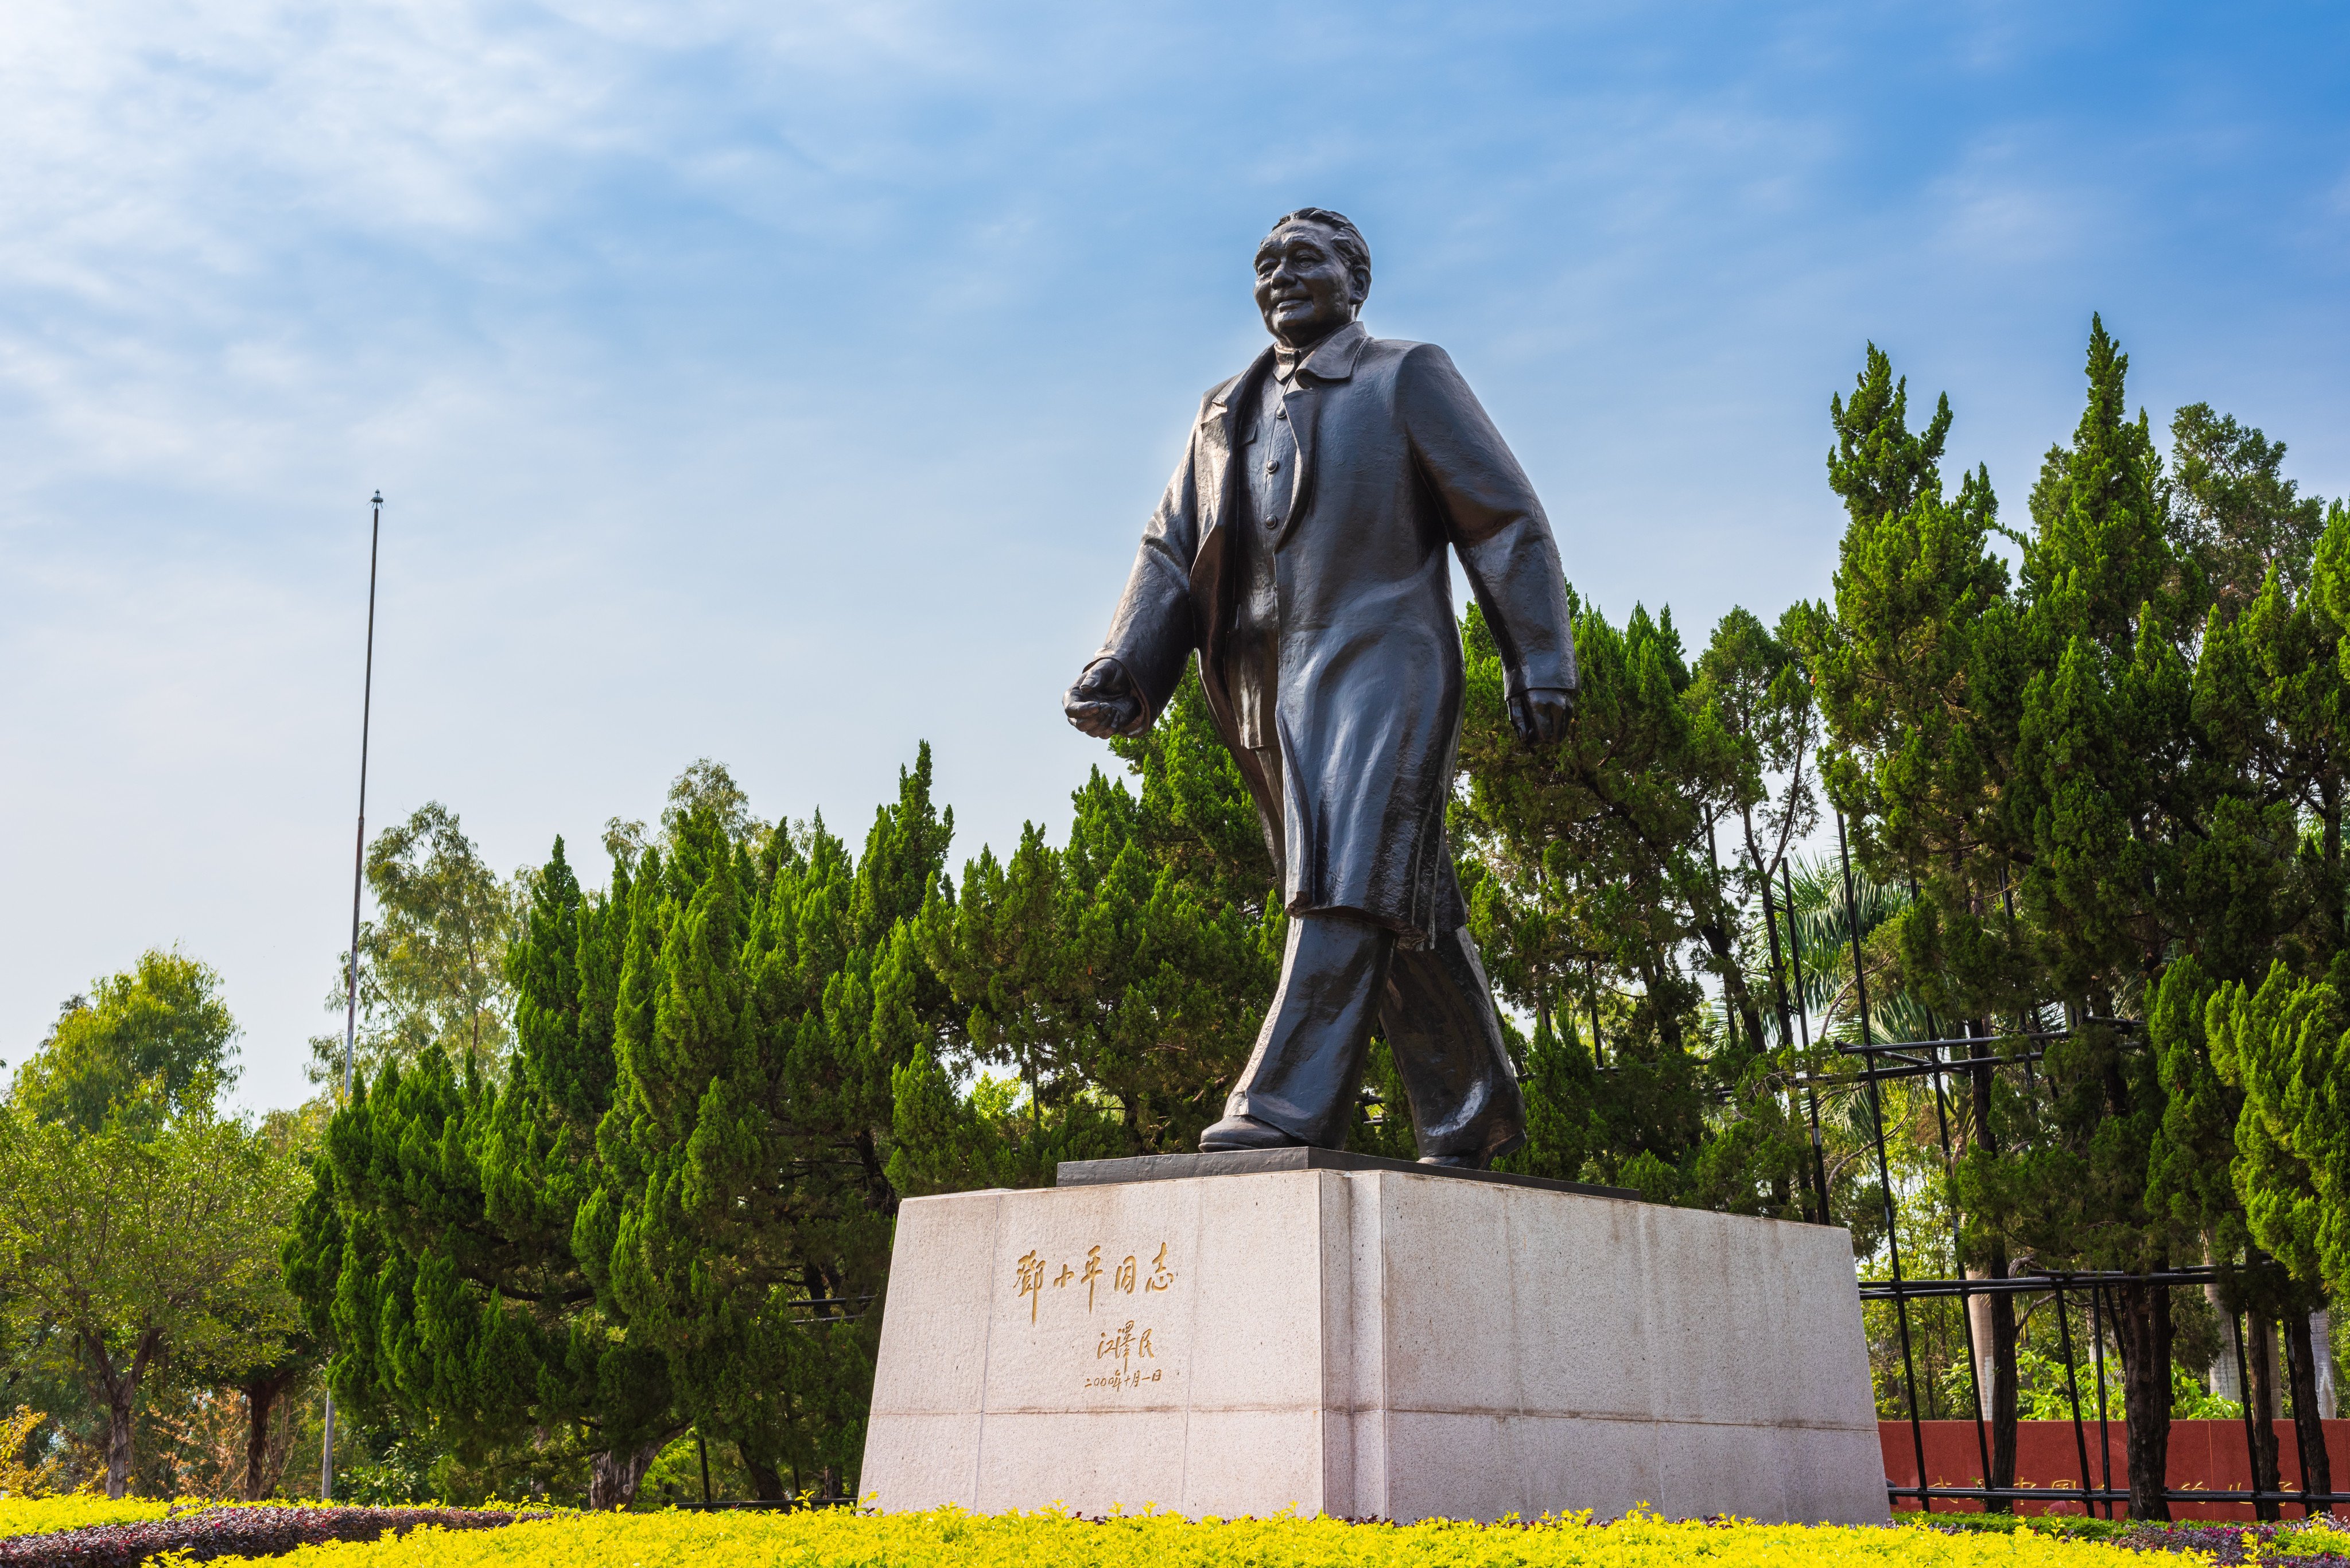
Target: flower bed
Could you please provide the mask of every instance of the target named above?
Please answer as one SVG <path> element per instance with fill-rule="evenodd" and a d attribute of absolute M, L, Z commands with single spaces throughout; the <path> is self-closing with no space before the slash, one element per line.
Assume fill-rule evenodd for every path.
<path fill-rule="evenodd" d="M 0 1567 L 85 1565 L 88 1568 L 130 1568 L 168 1552 L 185 1562 L 273 1557 L 321 1543 L 390 1543 L 423 1526 L 434 1540 L 450 1541 L 448 1532 L 493 1529 L 544 1515 L 441 1508 L 380 1508 L 315 1506 L 210 1506 L 166 1516 L 164 1504 L 116 1503 L 111 1508 L 137 1507 L 153 1511 L 125 1522 L 88 1522 L 73 1518 L 69 1505 L 104 1501 L 70 1498 L 16 1505 L 19 1511 L 50 1510 L 71 1523 L 34 1523 L 18 1533 L 0 1537 Z"/>
<path fill-rule="evenodd" d="M 1294 1519 L 1190 1521 L 1165 1514 L 1087 1521 L 1053 1515 L 981 1517 L 949 1511 L 861 1517 L 844 1511 L 578 1515 L 456 1539 L 428 1530 L 368 1545 L 309 1548 L 288 1560 L 287 1568 L 1679 1568 L 1702 1559 L 1708 1568 L 2143 1568 L 2145 1559 L 2123 1545 L 2040 1531 L 1950 1532 L 1918 1527 L 1816 1527 L 1667 1521 L 1646 1516 L 1597 1526 L 1577 1519 L 1491 1525 L 1434 1521 L 1405 1526 Z"/>
<path fill-rule="evenodd" d="M 843 1511 L 566 1515 L 432 1508 L 210 1506 L 71 1498 L 1 1505 L 0 1568 L 24 1564 L 134 1565 L 169 1551 L 184 1563 L 287 1555 L 287 1568 L 2144 1568 L 2144 1551 L 2179 1551 L 2209 1563 L 2303 1568 L 2350 1568 L 2350 1534 L 2322 1524 L 2137 1526 L 2125 1521 L 1975 1516 L 1905 1521 L 1890 1528 L 1672 1522 L 1644 1515 L 1600 1525 L 1575 1519 L 1490 1525 L 1439 1521 L 1407 1526 L 1295 1519 L 1188 1521 L 1166 1513 L 1088 1521 L 1055 1514 L 982 1517 L 953 1511 L 861 1516 Z"/>

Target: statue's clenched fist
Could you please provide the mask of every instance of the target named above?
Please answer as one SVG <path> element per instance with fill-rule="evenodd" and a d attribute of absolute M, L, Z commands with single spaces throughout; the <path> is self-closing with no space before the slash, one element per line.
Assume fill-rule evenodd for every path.
<path fill-rule="evenodd" d="M 1122 666 L 1111 659 L 1100 659 L 1088 666 L 1064 696 L 1065 712 L 1071 725 L 1096 739 L 1131 734 L 1141 726 L 1146 715 L 1144 701 Z"/>

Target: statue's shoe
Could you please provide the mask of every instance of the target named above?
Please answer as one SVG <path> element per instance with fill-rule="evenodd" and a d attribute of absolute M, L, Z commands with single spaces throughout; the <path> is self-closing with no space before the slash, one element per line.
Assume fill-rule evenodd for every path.
<path fill-rule="evenodd" d="M 1198 1146 L 1201 1153 L 1207 1153 L 1299 1147 L 1304 1141 L 1271 1125 L 1245 1116 L 1232 1116 L 1211 1125 L 1201 1132 Z"/>
<path fill-rule="evenodd" d="M 1453 1168 L 1482 1170 L 1489 1168 L 1489 1159 L 1483 1156 L 1475 1154 L 1427 1155 L 1419 1158 L 1419 1164 Z"/>

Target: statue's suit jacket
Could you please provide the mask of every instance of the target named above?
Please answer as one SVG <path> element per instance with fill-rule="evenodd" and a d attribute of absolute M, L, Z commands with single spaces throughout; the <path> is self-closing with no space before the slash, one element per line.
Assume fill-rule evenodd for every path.
<path fill-rule="evenodd" d="M 1208 706 L 1255 795 L 1290 913 L 1347 912 L 1392 927 L 1411 946 L 1457 929 L 1465 917 L 1442 827 L 1454 774 L 1465 675 L 1446 557 L 1456 551 L 1502 653 L 1511 696 L 1529 688 L 1573 689 L 1575 670 L 1563 574 L 1552 530 L 1527 478 L 1448 356 L 1437 346 L 1376 338 L 1352 323 L 1309 353 L 1283 399 L 1299 451 L 1290 512 L 1272 534 L 1279 611 L 1277 684 L 1269 727 L 1279 747 L 1278 780 L 1238 741 L 1222 656 L 1233 621 L 1240 529 L 1251 527 L 1248 484 L 1234 447 L 1236 413 L 1271 371 L 1273 349 L 1205 395 L 1183 457 L 1147 529 L 1099 659 L 1116 659 L 1143 693 L 1146 724 L 1171 697 L 1190 655 L 1198 650 Z"/>

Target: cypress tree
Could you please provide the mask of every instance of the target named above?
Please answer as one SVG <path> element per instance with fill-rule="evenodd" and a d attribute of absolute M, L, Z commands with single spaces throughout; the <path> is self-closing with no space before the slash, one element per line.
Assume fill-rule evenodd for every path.
<path fill-rule="evenodd" d="M 1954 416 L 1945 397 L 1923 432 L 1908 429 L 1906 383 L 1873 343 L 1850 398 L 1830 400 L 1836 443 L 1827 461 L 1829 483 L 1847 509 L 1832 609 L 1805 617 L 1801 633 L 1829 735 L 1820 764 L 1828 792 L 1850 821 L 1852 849 L 1865 874 L 1918 890 L 1894 929 L 1905 985 L 1921 1008 L 1975 1042 L 1967 1054 L 1990 1058 L 2011 1020 L 2039 1002 L 2034 958 L 2007 907 L 2019 857 L 2002 811 L 2014 762 L 2020 715 L 2019 610 L 1991 541 L 2002 531 L 1988 472 L 1979 467 L 1950 495 L 1939 467 Z M 1988 1064 L 1971 1070 L 1955 1127 L 1961 1264 L 1978 1278 L 2006 1277 L 2013 1246 L 1985 1196 L 2030 1126 L 2028 1114 Z M 2014 1485 L 2019 1414 L 2014 1298 L 1999 1293 L 1969 1303 L 1976 1355 L 1987 1371 L 1991 1486 Z"/>
<path fill-rule="evenodd" d="M 592 1507 L 628 1502 L 651 1458 L 680 1425 L 663 1360 L 595 1290 L 571 1246 L 582 1201 L 600 1179 L 593 1131 L 613 1079 L 607 1033 L 588 1025 L 583 1002 L 608 965 L 613 907 L 582 894 L 559 841 L 532 888 L 523 931 L 507 956 L 516 996 L 517 1055 L 502 1085 L 429 1049 L 405 1073 L 392 1061 L 330 1121 L 311 1192 L 286 1252 L 286 1272 L 317 1335 L 336 1345 L 328 1376 L 346 1409 L 426 1431 L 455 1465 L 497 1472 L 586 1457 Z M 536 1446 L 542 1433 L 567 1434 L 572 1445 L 549 1455 Z"/>
<path fill-rule="evenodd" d="M 2052 991 L 2064 998 L 2075 1028 L 2044 1057 L 2057 1139 L 2030 1157 L 2034 1192 L 2010 1231 L 2029 1231 L 2043 1261 L 2069 1257 L 2086 1266 L 2143 1272 L 2168 1265 L 2174 1231 L 2147 1204 L 2149 1168 L 2167 1107 L 2156 1058 L 2108 1021 L 2157 978 L 2188 906 L 2178 847 L 2195 824 L 2185 760 L 2189 756 L 2194 594 L 2166 539 L 2157 456 L 2145 417 L 2126 415 L 2126 358 L 2094 317 L 2087 358 L 2088 400 L 2071 445 L 2051 448 L 2032 496 L 2034 534 L 2024 555 L 2022 640 L 2033 670 L 2024 684 L 2003 814 L 2018 868 L 2017 891 Z M 2125 1381 L 2133 1518 L 2168 1518 L 2163 1486 L 2169 1433 L 2171 1315 L 2167 1288 L 2122 1283 L 2110 1292 Z"/>
<path fill-rule="evenodd" d="M 577 1246 L 604 1291 L 666 1357 L 681 1399 L 704 1434 L 734 1443 L 762 1497 L 785 1496 L 786 1480 L 838 1487 L 858 1458 L 896 1191 L 890 1181 L 893 1079 L 918 1068 L 934 984 L 908 961 L 907 924 L 944 890 L 940 875 L 952 822 L 931 805 L 931 756 L 925 745 L 913 770 L 901 772 L 899 801 L 879 810 L 858 862 L 817 818 L 806 831 L 779 826 L 760 841 L 705 791 L 682 794 L 665 820 L 666 856 L 649 851 L 629 900 L 629 929 L 614 1006 L 618 1088 L 598 1139 L 614 1151 L 603 1187 L 583 1207 Z"/>

